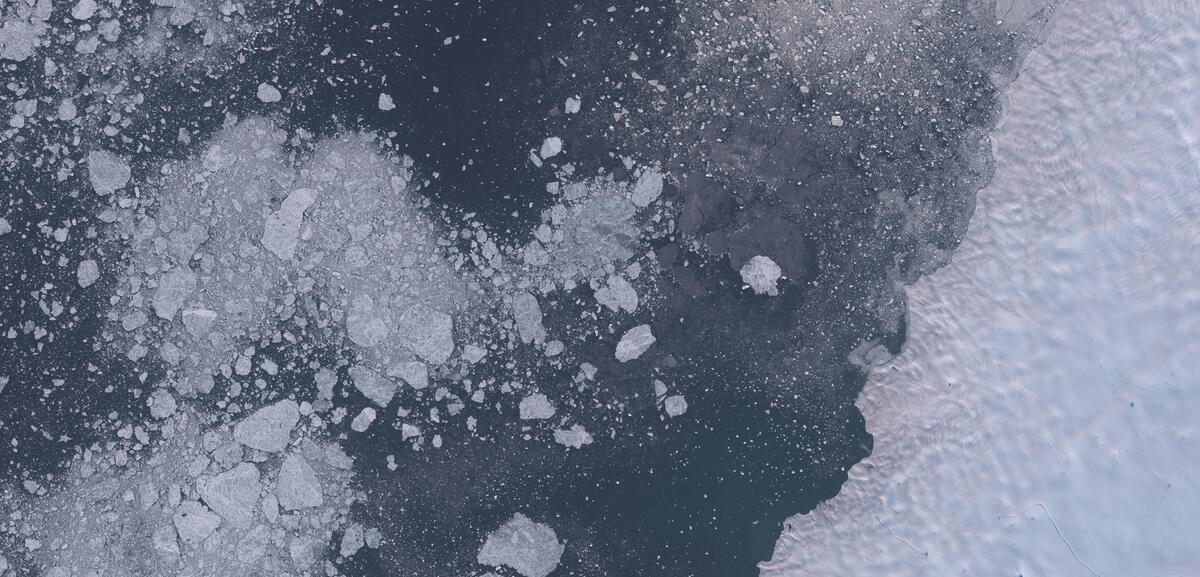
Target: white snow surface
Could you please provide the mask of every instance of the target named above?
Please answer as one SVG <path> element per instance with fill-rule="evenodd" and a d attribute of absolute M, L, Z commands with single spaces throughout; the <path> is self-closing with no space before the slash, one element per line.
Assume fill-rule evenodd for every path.
<path fill-rule="evenodd" d="M 1200 397 L 1194 361 L 1200 357 L 1200 192 L 1197 188 L 1200 127 L 1200 5 L 1182 0 L 1147 2 L 1070 2 L 1061 7 L 1048 37 L 1012 89 L 1004 123 L 996 135 L 997 178 L 981 195 L 969 234 L 949 266 L 909 288 L 911 320 L 909 347 L 891 366 L 877 368 L 859 401 L 875 439 L 873 456 L 854 467 L 841 493 L 809 514 L 792 517 L 763 576 L 1047 575 L 1073 577 L 1193 574 L 1200 563 L 1195 537 L 1200 511 L 1200 424 Z"/>

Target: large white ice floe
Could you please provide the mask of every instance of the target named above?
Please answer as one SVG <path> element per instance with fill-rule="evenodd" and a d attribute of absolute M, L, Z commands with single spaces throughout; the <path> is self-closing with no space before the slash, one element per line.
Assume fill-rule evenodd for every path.
<path fill-rule="evenodd" d="M 481 564 L 496 567 L 505 566 L 511 568 L 524 577 L 546 577 L 558 567 L 566 544 L 560 543 L 553 529 L 547 525 L 533 521 L 521 513 L 516 513 L 509 521 L 489 534 L 477 556 L 477 561 Z"/>

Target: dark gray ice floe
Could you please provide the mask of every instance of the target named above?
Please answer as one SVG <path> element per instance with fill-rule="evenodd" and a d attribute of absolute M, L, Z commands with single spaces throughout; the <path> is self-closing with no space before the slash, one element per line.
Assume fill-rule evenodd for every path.
<path fill-rule="evenodd" d="M 566 545 L 559 542 L 554 530 L 547 525 L 533 521 L 521 513 L 516 513 L 509 521 L 489 534 L 477 556 L 478 563 L 495 567 L 505 566 L 511 568 L 524 577 L 545 577 L 557 569 Z"/>

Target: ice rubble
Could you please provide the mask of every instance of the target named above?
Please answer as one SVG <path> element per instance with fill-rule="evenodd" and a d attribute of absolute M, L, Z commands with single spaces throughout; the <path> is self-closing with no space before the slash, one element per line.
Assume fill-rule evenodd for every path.
<path fill-rule="evenodd" d="M 25 536 L 26 554 L 46 568 L 47 574 L 80 575 L 224 575 L 268 573 L 282 575 L 337 574 L 317 563 L 320 551 L 344 523 L 355 497 L 349 488 L 350 460 L 335 446 L 306 439 L 301 431 L 296 439 L 296 448 L 282 459 L 241 447 L 224 428 L 211 428 L 194 412 L 182 411 L 165 420 L 158 429 L 163 439 L 152 448 L 112 445 L 87 449 L 74 464 L 61 491 L 36 499 L 36 505 L 4 520 L 1 530 Z"/>

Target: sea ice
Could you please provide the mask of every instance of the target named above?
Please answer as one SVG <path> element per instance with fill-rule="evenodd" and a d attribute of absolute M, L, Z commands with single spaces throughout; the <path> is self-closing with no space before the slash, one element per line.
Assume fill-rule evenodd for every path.
<path fill-rule="evenodd" d="M 560 429 L 554 431 L 554 438 L 556 442 L 567 447 L 578 449 L 593 442 L 593 437 L 588 433 L 584 427 L 577 424 L 568 429 Z"/>
<path fill-rule="evenodd" d="M 555 408 L 545 395 L 538 393 L 526 397 L 521 400 L 519 404 L 519 415 L 522 420 L 545 419 L 551 418 L 555 413 Z"/>
<path fill-rule="evenodd" d="M 279 472 L 275 492 L 279 505 L 287 511 L 319 506 L 323 503 L 323 493 L 322 488 L 314 470 L 304 457 L 296 453 L 291 453 L 284 459 Z"/>
<path fill-rule="evenodd" d="M 88 155 L 87 159 L 89 180 L 95 192 L 102 196 L 107 196 L 127 185 L 131 178 L 131 171 L 129 165 L 120 157 L 105 150 L 93 150 Z"/>
<path fill-rule="evenodd" d="M 643 324 L 632 328 L 625 333 L 621 338 L 616 347 L 615 356 L 618 361 L 623 363 L 639 358 L 656 340 L 648 324 Z"/>
<path fill-rule="evenodd" d="M 546 333 L 542 323 L 542 314 L 537 298 L 527 292 L 522 292 L 511 299 L 511 307 L 514 321 L 521 339 L 524 343 L 539 342 L 545 339 Z"/>
<path fill-rule="evenodd" d="M 640 208 L 645 207 L 657 200 L 661 194 L 663 187 L 663 175 L 658 169 L 647 169 L 640 175 L 633 188 L 631 202 Z"/>
<path fill-rule="evenodd" d="M 269 83 L 263 82 L 258 85 L 256 95 L 259 100 L 265 103 L 272 103 L 281 101 L 282 96 L 279 90 Z"/>
<path fill-rule="evenodd" d="M 261 488 L 259 471 L 253 464 L 243 462 L 232 469 L 211 477 L 200 478 L 197 482 L 197 489 L 203 502 L 212 510 L 232 525 L 238 527 L 248 527 L 253 522 Z"/>
<path fill-rule="evenodd" d="M 86 288 L 92 285 L 98 280 L 100 275 L 98 265 L 96 261 L 88 258 L 80 263 L 77 270 L 77 279 L 78 283 L 81 288 Z"/>
<path fill-rule="evenodd" d="M 299 239 L 300 227 L 303 221 L 304 212 L 311 206 L 316 199 L 317 192 L 310 188 L 301 188 L 291 192 L 283 202 L 278 210 L 272 213 L 267 217 L 261 239 L 262 245 L 282 260 L 287 261 L 291 260 L 294 255 Z"/>
<path fill-rule="evenodd" d="M 392 401 L 396 388 L 396 383 L 390 379 L 369 368 L 354 365 L 349 372 L 355 388 L 373 403 L 380 407 L 385 407 Z"/>
<path fill-rule="evenodd" d="M 159 281 L 159 285 L 152 302 L 153 307 L 157 316 L 166 320 L 171 320 L 195 290 L 197 283 L 197 275 L 186 266 L 180 266 L 172 269 L 163 275 Z"/>
<path fill-rule="evenodd" d="M 561 137 L 549 137 L 544 139 L 540 149 L 539 156 L 544 160 L 556 156 L 561 152 L 563 143 Z"/>
<path fill-rule="evenodd" d="M 277 453 L 283 451 L 290 441 L 291 432 L 299 420 L 299 407 L 295 401 L 286 399 L 260 409 L 236 425 L 234 429 L 234 437 L 238 442 L 251 448 L 271 453 Z"/>
<path fill-rule="evenodd" d="M 743 265 L 739 272 L 743 281 L 757 294 L 766 294 L 772 296 L 778 295 L 777 281 L 782 277 L 782 271 L 778 264 L 768 257 L 759 255 L 752 258 Z"/>
<path fill-rule="evenodd" d="M 553 529 L 547 525 L 535 522 L 520 513 L 516 513 L 508 522 L 489 534 L 477 556 L 477 563 L 494 567 L 506 566 L 516 571 L 524 577 L 545 577 L 554 571 L 558 566 L 565 548 L 564 544 L 560 543 Z"/>
<path fill-rule="evenodd" d="M 677 417 L 686 413 L 688 406 L 687 402 L 684 396 L 680 395 L 674 395 L 664 398 L 663 405 L 665 410 L 669 417 Z"/>

